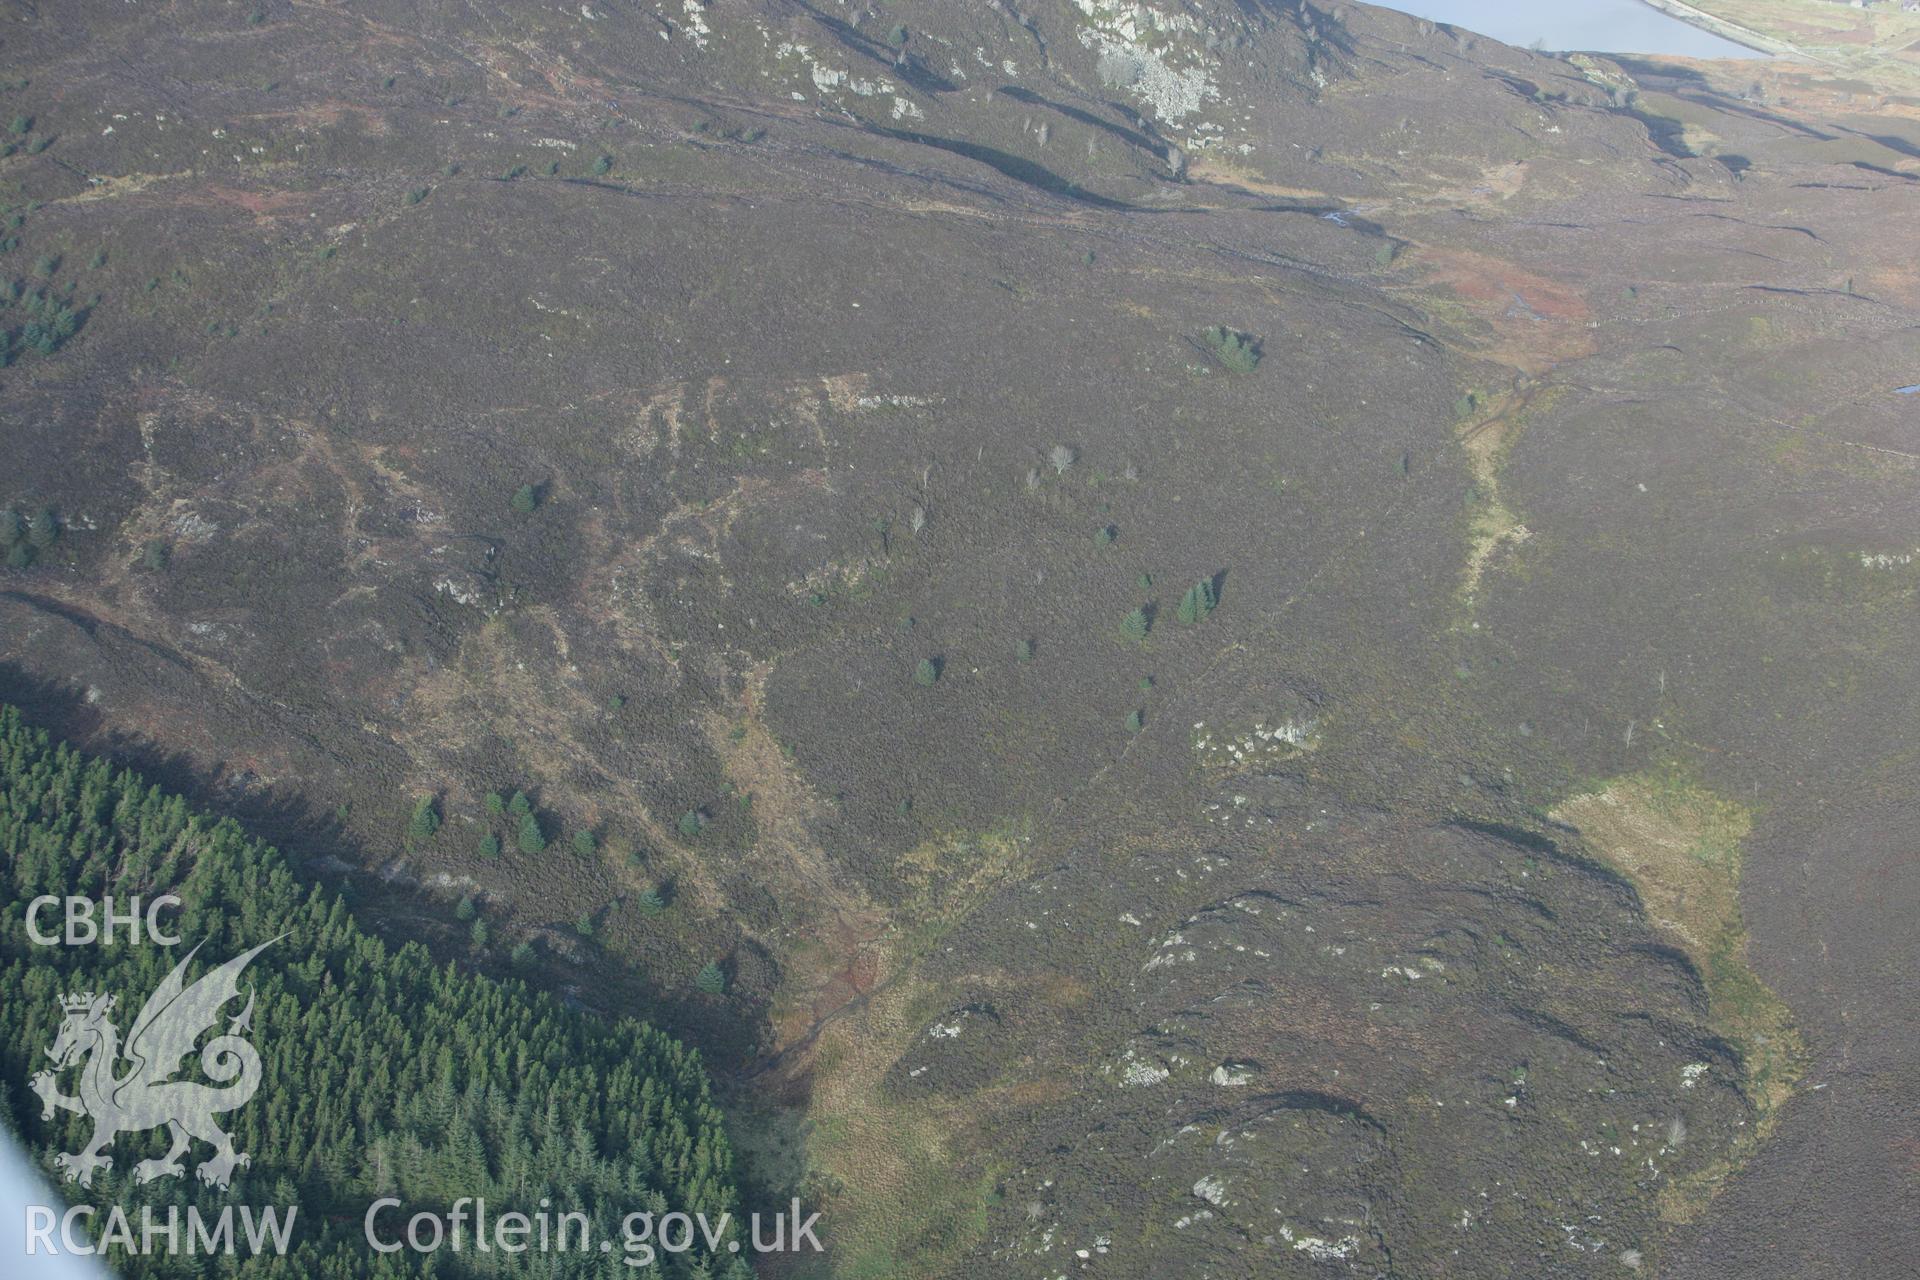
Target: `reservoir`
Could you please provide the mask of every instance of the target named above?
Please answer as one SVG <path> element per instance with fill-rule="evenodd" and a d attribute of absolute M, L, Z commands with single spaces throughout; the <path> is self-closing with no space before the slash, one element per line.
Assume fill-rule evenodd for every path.
<path fill-rule="evenodd" d="M 1638 0 L 1558 0 L 1546 5 L 1534 0 L 1404 0 L 1388 7 L 1486 35 L 1515 46 L 1535 46 L 1552 51 L 1577 51 L 1613 54 L 1652 54 L 1698 58 L 1763 58 L 1767 56 L 1670 16 Z"/>

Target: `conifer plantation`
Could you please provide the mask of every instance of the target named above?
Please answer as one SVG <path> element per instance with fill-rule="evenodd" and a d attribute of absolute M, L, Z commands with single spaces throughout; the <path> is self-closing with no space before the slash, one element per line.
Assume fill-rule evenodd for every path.
<path fill-rule="evenodd" d="M 225 1194 L 199 1185 L 191 1169 L 207 1148 L 190 1151 L 187 1175 L 134 1186 L 133 1164 L 164 1152 L 165 1130 L 122 1134 L 110 1150 L 115 1164 L 69 1198 L 123 1206 L 138 1227 L 138 1206 L 195 1203 L 209 1220 L 225 1205 L 299 1205 L 292 1248 L 284 1258 L 110 1257 L 117 1271 L 128 1276 L 373 1277 L 424 1275 L 606 1275 L 609 1259 L 598 1253 L 373 1253 L 361 1235 L 367 1204 L 387 1194 L 405 1203 L 381 1218 L 392 1233 L 415 1211 L 445 1213 L 458 1196 L 485 1196 L 491 1213 L 578 1210 L 591 1216 L 594 1240 L 619 1240 L 623 1214 L 736 1211 L 733 1158 L 699 1054 L 638 1020 L 602 1021 L 525 986 L 435 964 L 417 943 L 394 949 L 359 928 L 339 894 L 302 880 L 281 855 L 228 820 L 200 812 L 135 773 L 60 745 L 0 706 L 0 1028 L 5 1120 L 45 1168 L 53 1152 L 79 1150 L 93 1131 L 90 1119 L 63 1111 L 43 1123 L 39 1101 L 26 1087 L 61 1025 L 61 995 L 86 989 L 117 996 L 112 1019 L 124 1037 L 145 998 L 195 943 L 202 944 L 186 980 L 261 942 L 280 935 L 241 976 L 257 992 L 249 1037 L 265 1064 L 259 1093 L 220 1120 L 250 1159 Z M 149 899 L 173 892 L 185 903 L 162 919 L 179 946 L 129 945 L 37 946 L 26 933 L 26 906 L 40 894 Z M 737 1259 L 661 1258 L 653 1274 L 690 1277 L 746 1275 Z M 59 931 L 58 911 L 41 915 L 42 932 Z M 197 1053 L 176 1078 L 195 1079 Z"/>

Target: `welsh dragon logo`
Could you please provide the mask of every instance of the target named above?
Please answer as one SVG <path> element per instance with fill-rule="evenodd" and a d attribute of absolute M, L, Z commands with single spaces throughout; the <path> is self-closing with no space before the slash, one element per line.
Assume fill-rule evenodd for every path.
<path fill-rule="evenodd" d="M 48 1055 L 56 1067 L 36 1073 L 29 1085 L 43 1102 L 42 1119 L 52 1119 L 56 1108 L 84 1114 L 96 1123 L 91 1141 L 79 1153 L 55 1155 L 54 1163 L 66 1179 L 89 1187 L 95 1171 L 113 1165 L 105 1151 L 119 1134 L 167 1126 L 173 1146 L 163 1157 L 138 1162 L 133 1173 L 139 1183 L 185 1173 L 181 1158 L 195 1138 L 214 1147 L 214 1155 L 197 1165 L 200 1181 L 225 1190 L 236 1167 L 249 1166 L 251 1157 L 235 1151 L 232 1140 L 215 1122 L 214 1115 L 242 1107 L 258 1089 L 262 1074 L 260 1055 L 240 1033 L 249 1031 L 255 998 L 249 988 L 245 1009 L 230 1017 L 227 1030 L 200 1048 L 200 1069 L 215 1085 L 173 1079 L 203 1033 L 214 1027 L 224 1006 L 238 998 L 241 971 L 275 938 L 236 956 L 187 987 L 183 978 L 198 945 L 165 978 L 140 1009 L 123 1048 L 111 1017 L 116 998 L 89 992 L 61 997 L 65 1017 Z M 77 1097 L 60 1094 L 55 1073 L 82 1062 Z"/>

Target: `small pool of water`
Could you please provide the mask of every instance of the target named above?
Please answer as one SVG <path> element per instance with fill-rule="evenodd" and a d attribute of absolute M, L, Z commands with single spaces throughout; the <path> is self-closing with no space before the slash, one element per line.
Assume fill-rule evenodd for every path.
<path fill-rule="evenodd" d="M 1493 37 L 1509 44 L 1525 47 L 1535 45 L 1551 51 L 1582 51 L 1615 54 L 1657 54 L 1698 58 L 1764 58 L 1769 56 L 1673 18 L 1637 0 L 1438 0 L 1396 0 L 1388 7 Z"/>

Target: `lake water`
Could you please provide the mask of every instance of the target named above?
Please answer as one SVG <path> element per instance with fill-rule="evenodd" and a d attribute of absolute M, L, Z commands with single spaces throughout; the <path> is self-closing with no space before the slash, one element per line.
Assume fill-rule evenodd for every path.
<path fill-rule="evenodd" d="M 1763 58 L 1767 56 L 1671 17 L 1636 0 L 1407 0 L 1388 7 L 1493 37 L 1509 44 L 1525 47 L 1537 42 L 1546 50 L 1630 54 L 1658 54 L 1702 58 Z"/>

